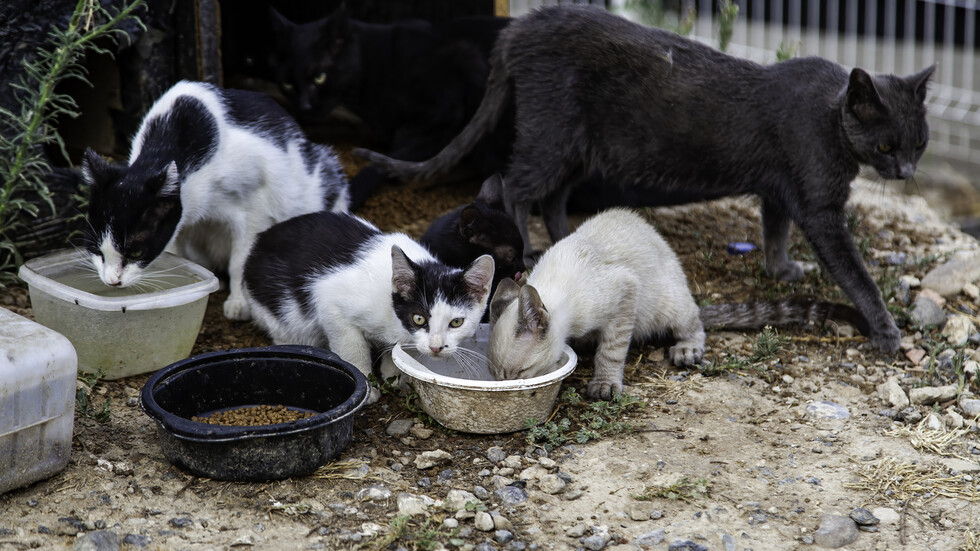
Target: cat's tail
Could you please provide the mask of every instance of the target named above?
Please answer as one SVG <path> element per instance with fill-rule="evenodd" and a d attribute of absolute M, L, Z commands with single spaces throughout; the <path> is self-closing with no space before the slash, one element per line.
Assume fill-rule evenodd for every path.
<path fill-rule="evenodd" d="M 855 327 L 864 335 L 870 335 L 870 326 L 861 313 L 851 306 L 831 302 L 817 301 L 805 298 L 792 298 L 783 300 L 779 300 L 709 305 L 700 308 L 700 317 L 705 328 L 744 329 L 759 329 L 766 325 L 781 326 L 798 323 L 834 321 L 845 322 Z"/>
<path fill-rule="evenodd" d="M 475 148 L 482 138 L 494 130 L 507 107 L 511 92 L 511 86 L 503 65 L 498 58 L 492 64 L 483 98 L 471 120 L 451 142 L 435 156 L 427 160 L 416 162 L 393 159 L 383 154 L 363 148 L 354 149 L 353 154 L 369 161 L 382 172 L 400 181 L 423 180 L 430 179 L 447 171 L 456 165 Z"/>

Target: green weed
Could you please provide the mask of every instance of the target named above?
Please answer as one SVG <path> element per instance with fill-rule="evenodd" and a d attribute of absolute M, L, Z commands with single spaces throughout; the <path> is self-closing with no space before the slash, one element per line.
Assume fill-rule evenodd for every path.
<path fill-rule="evenodd" d="M 719 51 L 726 52 L 734 30 L 734 24 L 738 17 L 739 13 L 739 5 L 731 0 L 721 0 L 719 6 L 719 14 L 718 18 L 719 24 L 718 36 L 719 42 Z"/>
<path fill-rule="evenodd" d="M 586 402 L 573 387 L 568 387 L 561 396 L 557 409 L 563 410 L 565 415 L 557 421 L 552 421 L 539 425 L 537 419 L 530 419 L 527 423 L 528 430 L 527 439 L 529 443 L 540 445 L 549 451 L 571 442 L 581 444 L 606 436 L 634 431 L 638 426 L 623 419 L 630 411 L 644 407 L 646 403 L 627 394 L 615 394 L 610 401 Z"/>
<path fill-rule="evenodd" d="M 389 532 L 376 542 L 372 542 L 371 547 L 378 551 L 388 548 L 397 542 L 402 547 L 415 551 L 430 551 L 444 547 L 442 541 L 450 541 L 458 534 L 459 528 L 449 529 L 442 526 L 440 521 L 434 518 L 426 518 L 420 521 L 408 515 L 395 517 L 391 522 Z"/>
<path fill-rule="evenodd" d="M 703 478 L 692 481 L 685 477 L 683 477 L 675 483 L 670 485 L 662 486 L 657 485 L 645 487 L 643 492 L 633 495 L 633 498 L 640 501 L 651 501 L 655 499 L 665 499 L 673 501 L 679 500 L 686 502 L 704 501 L 710 496 L 711 484 Z"/>
<path fill-rule="evenodd" d="M 104 424 L 109 422 L 111 417 L 110 409 L 111 401 L 111 397 L 106 397 L 100 406 L 96 404 L 93 396 L 89 389 L 94 391 L 96 387 L 101 381 L 105 374 L 101 371 L 95 374 L 82 372 L 79 372 L 77 378 L 84 383 L 76 389 L 75 411 L 82 417 L 95 420 L 100 423 Z"/>

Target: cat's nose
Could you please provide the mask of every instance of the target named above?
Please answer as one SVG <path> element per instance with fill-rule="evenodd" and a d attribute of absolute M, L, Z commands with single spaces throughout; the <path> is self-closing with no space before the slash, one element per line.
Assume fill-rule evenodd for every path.
<path fill-rule="evenodd" d="M 433 355 L 437 355 L 446 347 L 444 346 L 431 346 L 429 347 Z"/>
<path fill-rule="evenodd" d="M 899 168 L 899 179 L 905 180 L 911 178 L 915 171 L 915 166 L 911 163 L 904 163 Z"/>

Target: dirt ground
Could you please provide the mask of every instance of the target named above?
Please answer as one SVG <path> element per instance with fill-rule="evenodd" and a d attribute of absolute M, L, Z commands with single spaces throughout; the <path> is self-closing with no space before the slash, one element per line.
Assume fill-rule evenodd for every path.
<path fill-rule="evenodd" d="M 0 549 L 102 548 L 92 533 L 111 533 L 124 549 L 613 549 L 803 550 L 811 548 L 823 514 L 847 515 L 858 506 L 873 510 L 881 520 L 876 532 L 863 532 L 846 550 L 979 550 L 978 433 L 968 418 L 960 431 L 941 427 L 925 436 L 916 419 L 933 412 L 957 411 L 955 401 L 914 408 L 897 417 L 878 414 L 889 408 L 875 388 L 894 375 L 904 388 L 960 382 L 964 390 L 979 388 L 960 367 L 913 362 L 903 353 L 881 355 L 843 326 L 782 328 L 772 353 L 754 357 L 759 333 L 709 332 L 706 365 L 698 371 L 670 367 L 658 346 L 634 347 L 628 361 L 626 393 L 640 401 L 614 420 L 631 423 L 632 430 L 603 435 L 584 443 L 559 441 L 557 432 L 532 445 L 528 432 L 481 437 L 445 430 L 418 413 L 412 400 L 391 393 L 357 413 L 352 444 L 332 465 L 309 477 L 262 483 L 234 483 L 198 478 L 166 462 L 152 422 L 138 407 L 137 395 L 148 376 L 98 382 L 89 390 L 94 407 L 76 414 L 71 459 L 66 470 L 50 478 L 0 496 Z M 797 284 L 776 283 L 762 275 L 760 251 L 737 257 L 725 252 L 730 241 L 760 242 L 757 208 L 750 200 L 723 200 L 705 205 L 646 211 L 681 257 L 697 300 L 717 302 L 804 295 L 842 300 L 838 288 L 817 268 Z M 856 238 L 881 285 L 889 289 L 903 276 L 921 277 L 955 250 L 976 249 L 977 243 L 942 222 L 918 200 L 897 196 L 875 184 L 860 185 L 853 202 Z M 392 188 L 373 198 L 360 213 L 386 229 L 419 236 L 433 217 L 469 199 L 476 189 L 464 186 L 422 189 Z M 266 337 L 249 324 L 228 322 L 220 315 L 223 293 L 212 295 L 195 353 L 270 344 Z M 583 428 L 585 407 L 563 399 L 553 421 L 570 418 L 569 434 Z M 0 289 L 1 305 L 30 317 L 25 290 Z M 940 333 L 904 328 L 908 348 L 944 342 Z M 473 507 L 439 507 L 454 489 L 474 493 L 481 505 Z M 591 371 L 587 353 L 566 385 L 582 393 Z M 426 513 L 405 520 L 403 508 L 408 498 L 437 500 Z M 976 316 L 977 300 L 964 296 L 948 300 L 946 307 Z M 846 419 L 827 418 L 817 406 L 826 400 L 847 409 Z M 449 459 L 433 467 L 419 466 L 423 452 L 448 451 Z M 813 263 L 809 250 L 796 234 L 790 254 Z M 393 430 L 394 420 L 416 420 L 408 433 Z M 974 341 L 955 350 L 971 360 L 978 344 Z M 92 418 L 104 401 L 109 399 L 108 418 Z M 896 251 L 908 255 L 904 263 L 888 264 Z M 906 304 L 893 300 L 896 312 L 908 312 Z M 488 527 L 483 512 L 495 513 Z"/>

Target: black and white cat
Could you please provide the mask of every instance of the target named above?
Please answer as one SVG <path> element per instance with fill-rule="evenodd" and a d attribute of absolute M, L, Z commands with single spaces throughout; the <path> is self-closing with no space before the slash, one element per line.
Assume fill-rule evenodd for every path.
<path fill-rule="evenodd" d="M 351 18 L 342 2 L 331 14 L 316 21 L 301 23 L 291 22 L 274 9 L 270 9 L 270 20 L 277 47 L 269 53 L 273 76 L 287 99 L 291 109 L 302 122 L 321 123 L 340 104 L 364 122 L 376 147 L 398 158 L 420 160 L 435 154 L 463 128 L 480 103 L 489 70 L 488 57 L 499 32 L 511 19 L 486 16 L 475 16 L 434 23 L 421 20 L 407 20 L 383 24 L 369 23 Z M 481 176 L 502 170 L 511 138 L 507 137 L 501 144 L 488 141 L 467 156 Z M 356 209 L 387 176 L 367 166 L 352 178 L 352 209 Z"/>
<path fill-rule="evenodd" d="M 495 272 L 491 293 L 491 297 L 500 280 L 507 278 L 519 279 L 525 269 L 522 236 L 511 218 L 502 209 L 499 194 L 502 184 L 500 175 L 493 175 L 485 181 L 473 202 L 459 207 L 435 220 L 420 239 L 420 243 L 446 265 L 463 268 L 480 256 L 488 254 L 494 258 Z"/>
<path fill-rule="evenodd" d="M 347 211 L 350 191 L 338 160 L 330 148 L 310 142 L 292 118 L 268 96 L 259 93 L 219 88 L 205 83 L 181 81 L 161 96 L 151 107 L 133 141 L 127 166 L 112 166 L 90 149 L 85 152 L 82 171 L 92 190 L 89 205 L 88 249 L 100 277 L 106 285 L 126 287 L 139 281 L 148 265 L 166 249 L 218 271 L 228 271 L 230 294 L 223 307 L 226 318 L 244 320 L 251 316 L 242 289 L 243 264 L 256 235 L 277 222 L 305 213 L 324 210 Z"/>
<path fill-rule="evenodd" d="M 555 366 L 566 342 L 595 335 L 594 375 L 587 387 L 588 397 L 607 399 L 621 390 L 624 364 L 630 342 L 641 342 L 656 336 L 671 336 L 678 341 L 669 350 L 670 361 L 677 366 L 690 366 L 702 360 L 706 327 L 749 328 L 831 319 L 846 321 L 867 332 L 868 327 L 861 315 L 851 307 L 839 304 L 798 300 L 696 306 L 678 257 L 654 228 L 632 210 L 612 208 L 585 221 L 576 231 L 546 250 L 522 287 L 510 280 L 501 281 L 490 303 L 490 332 L 488 355 L 491 372 L 497 379 L 518 379 L 534 377 Z"/>
<path fill-rule="evenodd" d="M 475 333 L 487 303 L 494 271 L 493 258 L 486 254 L 473 261 L 465 270 L 444 265 L 410 237 L 400 233 L 385 234 L 366 221 L 350 214 L 321 212 L 300 216 L 273 226 L 259 235 L 245 265 L 245 283 L 256 323 L 266 330 L 277 344 L 300 344 L 327 347 L 367 375 L 372 374 L 372 349 L 386 349 L 400 342 L 433 357 L 449 357 L 457 351 L 459 342 Z"/>
<path fill-rule="evenodd" d="M 486 96 L 468 126 L 439 154 L 425 162 L 396 161 L 375 152 L 354 150 L 382 170 L 401 179 L 428 178 L 452 166 L 497 125 L 511 105 L 516 106 L 517 135 L 505 177 L 504 205 L 523 233 L 526 252 L 530 252 L 526 220 L 533 204 L 540 201 L 546 226 L 553 242 L 569 234 L 565 205 L 573 186 L 594 173 L 604 181 L 658 190 L 648 195 L 675 202 L 753 193 L 761 198 L 766 269 L 771 276 L 792 281 L 802 277 L 802 267 L 788 258 L 786 248 L 791 221 L 798 225 L 823 265 L 870 324 L 872 344 L 885 351 L 896 351 L 901 336 L 847 229 L 844 207 L 860 165 L 871 165 L 885 179 L 909 179 L 929 140 L 924 101 L 934 66 L 910 76 L 872 75 L 858 68 L 849 71 L 828 60 L 807 57 L 764 66 L 720 53 L 713 48 L 662 30 L 639 25 L 595 7 L 566 5 L 541 8 L 511 23 L 500 35 L 493 51 Z"/>

